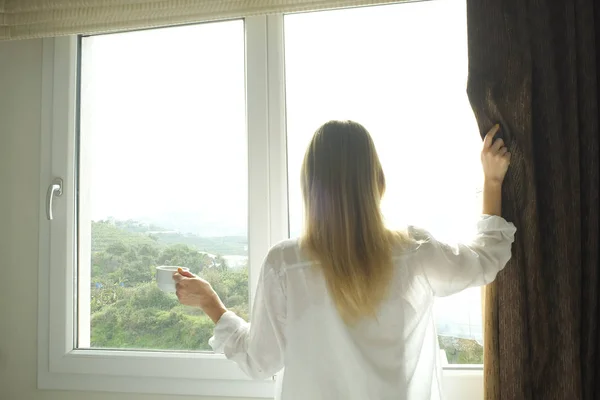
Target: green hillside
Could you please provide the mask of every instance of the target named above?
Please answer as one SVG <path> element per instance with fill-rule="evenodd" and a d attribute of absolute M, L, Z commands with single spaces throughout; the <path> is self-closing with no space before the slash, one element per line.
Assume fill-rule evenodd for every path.
<path fill-rule="evenodd" d="M 197 250 L 217 255 L 247 255 L 247 249 L 248 241 L 246 237 L 242 236 L 205 237 L 193 234 L 176 232 L 160 226 L 145 224 L 132 220 L 122 221 L 106 221 L 92 222 L 92 251 L 103 251 L 110 245 L 115 243 L 134 244 L 148 244 L 152 241 L 159 245 L 184 244 L 196 248 Z"/>
<path fill-rule="evenodd" d="M 185 244 L 196 248 L 201 251 L 207 252 L 212 254 L 227 255 L 247 255 L 247 246 L 248 240 L 244 237 L 237 236 L 217 237 L 202 237 L 195 235 L 185 235 L 177 233 L 156 233 L 154 234 L 161 243 L 172 244 L 176 243 L 181 244 Z"/>
<path fill-rule="evenodd" d="M 122 229 L 110 222 L 106 221 L 101 221 L 99 222 L 92 222 L 92 245 L 91 243 L 92 252 L 96 252 L 105 251 L 109 246 L 117 244 L 129 245 L 147 245 L 156 246 L 157 244 L 156 238 L 142 233 L 137 233 Z"/>
<path fill-rule="evenodd" d="M 180 305 L 175 295 L 161 292 L 154 281 L 156 265 L 175 265 L 189 268 L 191 272 L 198 274 L 209 281 L 228 307 L 244 317 L 248 315 L 248 268 L 230 270 L 222 257 L 210 257 L 195 246 L 179 241 L 164 241 L 160 236 L 148 234 L 141 229 L 135 231 L 124 228 L 128 224 L 105 221 L 92 223 L 91 296 L 91 347 L 108 348 L 171 349 L 208 350 L 208 339 L 212 334 L 213 324 L 200 310 Z M 214 242 L 206 241 L 205 251 L 218 255 L 219 248 L 227 248 L 227 240 Z"/>

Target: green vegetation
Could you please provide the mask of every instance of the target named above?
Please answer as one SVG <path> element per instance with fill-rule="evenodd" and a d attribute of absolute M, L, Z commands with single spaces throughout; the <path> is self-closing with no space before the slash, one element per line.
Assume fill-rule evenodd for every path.
<path fill-rule="evenodd" d="M 212 336 L 213 324 L 202 311 L 181 305 L 174 294 L 167 294 L 158 289 L 154 280 L 156 265 L 173 265 L 186 267 L 209 281 L 229 308 L 244 318 L 248 319 L 248 266 L 237 269 L 229 268 L 224 259 L 218 255 L 245 255 L 247 239 L 239 237 L 204 238 L 193 235 L 184 235 L 155 226 L 147 226 L 135 221 L 101 221 L 92 223 L 91 345 L 98 348 L 123 348 L 189 350 L 209 350 L 208 339 Z M 483 348 L 473 340 L 439 336 L 440 346 L 445 351 L 450 364 L 481 364 L 483 360 Z"/>
<path fill-rule="evenodd" d="M 483 364 L 483 347 L 474 340 L 442 336 L 438 336 L 441 349 L 445 351 L 449 364 Z"/>
<path fill-rule="evenodd" d="M 245 244 L 241 238 L 220 238 L 214 241 L 221 246 L 209 247 L 210 239 L 205 241 L 203 249 L 187 244 L 164 242 L 160 234 L 148 233 L 147 230 L 162 231 L 154 227 L 143 231 L 140 224 L 132 221 L 121 222 L 103 221 L 92 223 L 91 347 L 114 348 L 209 350 L 208 340 L 212 334 L 213 324 L 200 310 L 180 305 L 175 295 L 162 292 L 154 283 L 155 267 L 159 265 L 172 265 L 186 267 L 210 281 L 227 306 L 246 319 L 248 315 L 248 268 L 231 269 L 216 250 L 224 248 L 244 248 Z"/>
<path fill-rule="evenodd" d="M 176 233 L 161 232 L 151 234 L 161 242 L 168 244 L 184 244 L 198 249 L 202 251 L 209 252 L 214 254 L 229 255 L 247 255 L 247 241 L 245 237 L 232 236 L 228 237 L 201 237 L 194 235 L 183 235 Z"/>

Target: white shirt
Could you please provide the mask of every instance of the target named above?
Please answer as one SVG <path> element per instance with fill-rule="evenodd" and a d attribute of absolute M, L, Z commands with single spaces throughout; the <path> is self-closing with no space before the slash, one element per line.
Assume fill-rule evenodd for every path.
<path fill-rule="evenodd" d="M 477 233 L 471 242 L 452 246 L 437 241 L 426 231 L 412 227 L 407 231 L 415 240 L 414 245 L 394 250 L 395 272 L 389 296 L 381 305 L 377 318 L 364 318 L 353 326 L 347 326 L 340 317 L 330 297 L 320 269 L 303 254 L 296 240 L 284 241 L 271 249 L 263 265 L 250 324 L 231 312 L 224 314 L 216 326 L 210 343 L 215 352 L 221 352 L 234 361 L 251 377 L 258 379 L 267 378 L 279 372 L 285 365 L 285 374 L 278 374 L 279 383 L 275 399 L 287 400 L 442 400 L 441 369 L 439 349 L 432 311 L 434 297 L 451 295 L 470 287 L 479 286 L 492 282 L 511 257 L 511 248 L 516 228 L 500 217 L 485 215 L 478 222 Z"/>

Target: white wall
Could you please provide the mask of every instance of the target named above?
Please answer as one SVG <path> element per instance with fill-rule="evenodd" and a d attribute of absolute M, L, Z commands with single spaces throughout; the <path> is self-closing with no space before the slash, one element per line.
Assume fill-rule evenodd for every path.
<path fill-rule="evenodd" d="M 187 399 L 191 397 L 148 395 L 136 395 L 105 393 L 43 391 L 37 389 L 37 282 L 38 256 L 40 136 L 42 40 L 29 40 L 28 41 L 0 42 L 0 272 L 0 374 L 0 400 L 7 400 L 146 400 Z"/>

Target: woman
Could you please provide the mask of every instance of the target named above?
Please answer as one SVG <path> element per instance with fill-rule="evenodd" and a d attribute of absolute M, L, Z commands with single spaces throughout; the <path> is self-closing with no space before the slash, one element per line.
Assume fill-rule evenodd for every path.
<path fill-rule="evenodd" d="M 501 186 L 509 165 L 510 155 L 501 139 L 493 140 L 500 127 L 496 126 L 485 137 L 481 156 L 485 179 L 483 194 L 483 215 L 478 224 L 478 232 L 471 242 L 453 246 L 439 242 L 424 230 L 411 227 L 404 232 L 393 232 L 386 229 L 380 210 L 380 202 L 385 190 L 385 179 L 373 142 L 368 132 L 358 123 L 333 121 L 327 123 L 316 132 L 307 150 L 302 167 L 302 187 L 305 206 L 305 231 L 301 239 L 286 240 L 271 249 L 264 262 L 250 324 L 227 310 L 208 282 L 181 270 L 175 274 L 178 298 L 183 304 L 200 307 L 217 324 L 210 343 L 215 352 L 222 352 L 255 379 L 267 378 L 286 367 L 276 397 L 284 400 L 360 400 L 441 399 L 442 395 L 439 350 L 432 312 L 434 296 L 447 296 L 471 287 L 490 283 L 510 259 L 515 227 L 501 218 Z"/>

